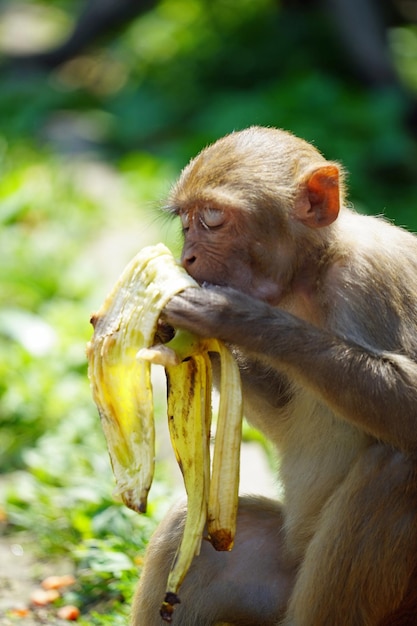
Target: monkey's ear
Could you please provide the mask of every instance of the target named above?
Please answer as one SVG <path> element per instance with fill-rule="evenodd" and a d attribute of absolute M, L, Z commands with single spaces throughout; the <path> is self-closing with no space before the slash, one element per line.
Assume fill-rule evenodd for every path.
<path fill-rule="evenodd" d="M 295 217 L 304 224 L 312 228 L 318 228 L 327 226 L 334 222 L 338 215 L 340 207 L 339 172 L 337 165 L 325 165 L 314 170 L 303 183 L 300 196 L 296 199 L 294 209 Z"/>

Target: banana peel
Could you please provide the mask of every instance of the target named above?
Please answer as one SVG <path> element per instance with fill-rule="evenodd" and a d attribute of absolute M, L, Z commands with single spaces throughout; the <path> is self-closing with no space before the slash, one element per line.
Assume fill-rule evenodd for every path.
<path fill-rule="evenodd" d="M 136 357 L 139 349 L 151 346 L 154 338 L 160 311 L 172 296 L 186 288 L 197 286 L 194 280 L 184 271 L 180 272 L 171 254 L 164 245 L 143 249 L 128 265 L 98 312 L 90 318 L 94 329 L 94 335 L 87 347 L 87 354 L 93 399 L 97 405 L 107 443 L 118 492 L 125 504 L 134 511 L 146 512 L 147 498 L 154 472 L 155 442 L 152 387 L 150 376 L 150 363 Z"/>
<path fill-rule="evenodd" d="M 228 348 L 216 339 L 203 339 L 179 330 L 173 340 L 165 344 L 154 345 L 160 313 L 170 298 L 186 288 L 201 288 L 175 261 L 170 251 L 162 244 L 144 249 L 130 262 L 98 312 L 91 319 L 95 331 L 87 349 L 92 394 L 100 415 L 118 491 L 124 503 L 137 512 L 145 512 L 154 471 L 155 435 L 150 367 L 154 363 L 164 365 L 167 377 L 168 423 L 172 446 L 183 476 L 187 497 L 187 514 L 182 540 L 173 561 L 167 582 L 166 595 L 161 607 L 161 617 L 168 622 L 172 621 L 174 606 L 179 600 L 177 593 L 194 557 L 198 555 L 205 526 L 210 540 L 217 550 L 232 550 L 236 527 L 242 414 L 242 402 L 239 370 Z M 219 353 L 221 369 L 220 395 L 216 434 L 212 463 L 210 456 L 212 374 L 210 352 Z"/>

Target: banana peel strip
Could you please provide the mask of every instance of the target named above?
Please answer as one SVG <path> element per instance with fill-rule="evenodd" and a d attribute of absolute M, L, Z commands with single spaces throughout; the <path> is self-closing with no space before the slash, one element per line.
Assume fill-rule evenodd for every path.
<path fill-rule="evenodd" d="M 91 319 L 95 331 L 87 349 L 92 394 L 99 411 L 118 490 L 123 501 L 128 507 L 140 512 L 146 511 L 147 498 L 154 472 L 155 441 L 152 390 L 149 370 L 152 363 L 164 364 L 168 383 L 168 422 L 172 446 L 183 475 L 188 502 L 183 538 L 173 562 L 167 582 L 167 593 L 161 609 L 163 620 L 172 621 L 173 606 L 180 600 L 176 594 L 193 559 L 199 552 L 204 529 L 207 522 L 208 537 L 217 550 L 232 549 L 236 526 L 242 413 L 242 400 L 238 367 L 228 349 L 218 339 L 200 339 L 182 331 L 167 345 L 153 346 L 159 316 L 166 303 L 176 294 L 188 288 L 200 288 L 197 284 L 175 261 L 170 251 L 162 244 L 144 249 L 130 262 L 98 312 Z M 209 352 L 219 352 L 221 366 L 220 399 L 211 473 L 210 468 L 211 389 L 212 375 Z"/>
<path fill-rule="evenodd" d="M 236 469 L 240 467 L 240 448 L 242 429 L 242 399 L 240 379 L 240 372 L 232 355 L 226 346 L 217 340 L 207 340 L 207 351 L 219 352 L 221 372 L 219 405 L 209 493 L 207 522 L 209 539 L 217 551 L 232 550 L 234 540 L 238 501 L 239 473 Z"/>
<path fill-rule="evenodd" d="M 206 522 L 210 475 L 210 456 L 209 452 L 211 405 L 208 410 L 207 399 L 212 390 L 207 385 L 207 379 L 211 374 L 210 366 L 207 355 L 201 353 L 184 361 L 177 366 L 166 368 L 169 389 L 168 396 L 168 422 L 172 445 L 183 476 L 187 497 L 187 512 L 182 540 L 177 550 L 169 573 L 165 597 L 160 612 L 163 619 L 168 622 L 172 621 L 173 606 L 180 601 L 177 592 L 195 556 L 199 554 L 201 542 Z"/>

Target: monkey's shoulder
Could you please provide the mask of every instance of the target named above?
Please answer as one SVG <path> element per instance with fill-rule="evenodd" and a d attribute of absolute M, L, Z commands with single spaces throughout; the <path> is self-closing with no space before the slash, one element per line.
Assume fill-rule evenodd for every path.
<path fill-rule="evenodd" d="M 399 262 L 401 258 L 408 257 L 413 263 L 417 265 L 417 235 L 391 222 L 382 216 L 363 215 L 346 209 L 340 217 L 337 224 L 335 249 L 347 258 L 359 255 L 358 261 L 362 262 L 367 260 L 377 259 L 383 266 L 386 261 L 395 260 Z"/>
<path fill-rule="evenodd" d="M 349 238 L 344 237 L 344 248 L 339 250 L 339 256 L 328 270 L 323 287 L 323 293 L 327 314 L 327 325 L 346 337 L 363 344 L 365 343 L 378 349 L 396 351 L 400 350 L 414 357 L 417 353 L 417 236 L 380 218 L 356 215 L 348 221 Z"/>

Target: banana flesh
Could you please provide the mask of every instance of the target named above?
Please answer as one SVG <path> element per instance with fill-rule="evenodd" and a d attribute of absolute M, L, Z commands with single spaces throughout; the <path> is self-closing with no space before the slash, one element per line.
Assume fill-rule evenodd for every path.
<path fill-rule="evenodd" d="M 147 498 L 154 472 L 155 441 L 152 386 L 150 380 L 151 363 L 163 364 L 166 370 L 168 395 L 168 424 L 172 446 L 183 476 L 187 497 L 187 514 L 182 540 L 172 564 L 167 583 L 166 595 L 161 608 L 161 616 L 166 621 L 171 622 L 175 603 L 179 602 L 177 592 L 194 557 L 198 555 L 206 524 L 209 539 L 217 550 L 228 550 L 232 548 L 236 528 L 242 412 L 242 403 L 239 370 L 229 350 L 218 339 L 201 339 L 180 330 L 169 344 L 154 345 L 158 319 L 164 306 L 174 295 L 187 288 L 200 288 L 197 284 L 175 261 L 167 247 L 160 244 L 144 249 L 130 262 L 97 314 L 93 315 L 94 335 L 87 348 L 92 394 L 99 411 L 118 491 L 127 506 L 139 512 L 146 511 Z M 210 447 L 212 376 L 210 352 L 219 353 L 221 369 L 220 395 L 216 434 L 211 468 Z"/>

